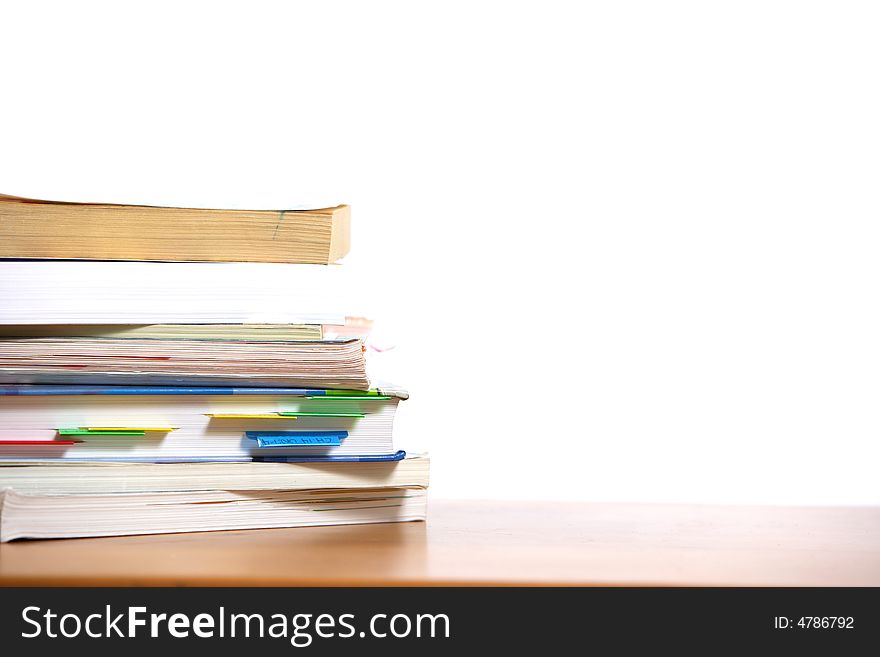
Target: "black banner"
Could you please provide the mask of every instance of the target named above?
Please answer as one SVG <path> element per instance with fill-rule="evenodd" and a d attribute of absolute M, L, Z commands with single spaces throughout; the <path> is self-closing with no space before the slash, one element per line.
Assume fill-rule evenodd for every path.
<path fill-rule="evenodd" d="M 642 589 L 490 588 L 162 589 L 8 589 L 0 589 L 0 642 L 6 655 L 23 655 L 30 651 L 81 649 L 92 655 L 119 655 L 129 647 L 161 649 L 163 655 L 188 654 L 195 649 L 225 655 L 255 648 L 261 654 L 335 654 L 364 650 L 380 650 L 389 655 L 441 655 L 463 647 L 561 654 L 609 645 L 620 651 L 651 645 L 710 654 L 720 648 L 736 648 L 750 651 L 825 649 L 841 654 L 860 646 L 876 646 L 880 635 L 880 596 L 877 589 Z"/>

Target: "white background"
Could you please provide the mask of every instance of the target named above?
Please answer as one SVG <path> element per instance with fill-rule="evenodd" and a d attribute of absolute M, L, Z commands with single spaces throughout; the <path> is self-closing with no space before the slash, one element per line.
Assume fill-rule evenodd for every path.
<path fill-rule="evenodd" d="M 332 197 L 354 205 L 353 251 L 345 265 L 378 292 L 377 314 L 399 339 L 393 361 L 413 396 L 401 410 L 398 437 L 402 447 L 428 445 L 434 458 L 433 496 L 772 503 L 878 503 L 880 450 L 880 94 L 880 16 L 870 2 L 441 2 L 238 2 L 50 3 L 3 2 L 0 47 L 0 192 L 61 199 L 152 199 L 158 204 L 187 195 L 223 206 L 284 197 L 293 202 Z"/>

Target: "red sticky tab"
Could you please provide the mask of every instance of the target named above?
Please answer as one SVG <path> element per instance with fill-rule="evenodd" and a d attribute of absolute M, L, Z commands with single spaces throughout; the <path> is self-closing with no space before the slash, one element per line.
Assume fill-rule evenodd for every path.
<path fill-rule="evenodd" d="M 7 446 L 45 446 L 49 447 L 58 446 L 70 446 L 76 444 L 81 441 L 67 440 L 4 440 L 0 439 L 0 447 Z"/>

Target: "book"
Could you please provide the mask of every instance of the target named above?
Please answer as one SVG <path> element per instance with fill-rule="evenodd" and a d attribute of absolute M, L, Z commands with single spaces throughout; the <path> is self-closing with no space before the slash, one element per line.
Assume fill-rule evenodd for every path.
<path fill-rule="evenodd" d="M 290 341 L 323 340 L 323 325 L 287 324 L 127 324 L 83 324 L 79 325 L 57 324 L 31 325 L 0 325 L 0 340 L 7 338 L 126 338 L 245 341 Z M 334 337 L 342 337 L 346 327 L 335 327 Z M 362 331 L 358 325 L 354 330 Z"/>
<path fill-rule="evenodd" d="M 382 283 L 353 280 L 341 266 L 258 263 L 187 263 L 0 260 L 0 325 L 85 324 L 141 325 L 150 324 L 271 324 L 346 325 L 347 316 L 370 316 L 370 308 L 361 300 L 371 287 Z"/>
<path fill-rule="evenodd" d="M 0 492 L 0 543 L 23 538 L 60 538 L 168 533 L 391 522 L 420 521 L 426 518 L 426 491 L 422 488 L 380 488 L 348 490 L 257 490 L 240 491 L 224 490 L 150 493 L 111 493 L 100 495 L 71 495 L 27 494 L 9 490 Z"/>
<path fill-rule="evenodd" d="M 402 460 L 381 462 L 372 461 L 287 463 L 276 462 L 220 463 L 213 462 L 179 463 L 73 462 L 66 461 L 4 462 L 0 453 L 0 489 L 10 488 L 21 494 L 84 495 L 115 493 L 133 493 L 229 490 L 284 490 L 427 487 L 429 480 L 429 458 L 421 455 L 408 456 Z"/>
<path fill-rule="evenodd" d="M 230 385 L 305 387 L 368 390 L 370 386 L 366 370 L 363 341 L 356 339 L 305 341 L 228 341 L 218 340 L 60 337 L 56 338 L 0 338 L 0 383 L 63 384 L 67 383 L 200 386 Z"/>
<path fill-rule="evenodd" d="M 350 245 L 350 208 L 346 205 L 314 210 L 230 210 L 48 201 L 0 195 L 0 258 L 21 258 L 117 260 L 273 262 L 329 264 L 347 255 Z"/>
<path fill-rule="evenodd" d="M 373 328 L 372 320 L 362 317 L 345 316 L 343 324 L 324 325 L 316 324 L 209 324 L 199 323 L 177 324 L 0 324 L 0 340 L 7 338 L 131 338 L 248 341 L 284 341 L 339 340 L 358 338 L 367 341 Z"/>
<path fill-rule="evenodd" d="M 394 455 L 392 436 L 393 422 L 400 401 L 408 396 L 404 390 L 386 388 L 363 391 L 292 388 L 205 388 L 120 386 L 0 385 L 0 461 L 123 461 L 172 462 L 199 461 L 243 461 L 289 457 Z"/>

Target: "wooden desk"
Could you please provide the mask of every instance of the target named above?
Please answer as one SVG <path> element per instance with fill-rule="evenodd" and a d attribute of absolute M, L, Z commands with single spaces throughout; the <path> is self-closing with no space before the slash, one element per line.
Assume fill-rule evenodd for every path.
<path fill-rule="evenodd" d="M 16 542 L 0 546 L 0 585 L 520 585 L 880 585 L 880 508 L 805 508 L 509 502 L 431 502 L 428 523 L 417 523 L 46 541 Z"/>

